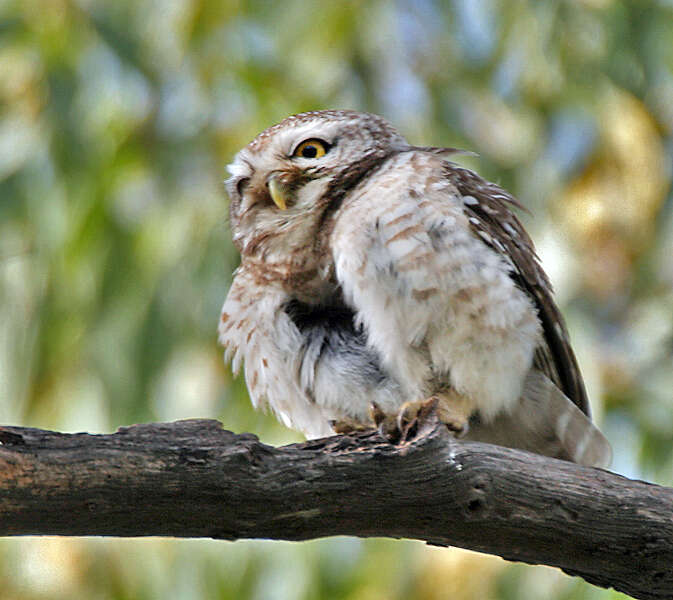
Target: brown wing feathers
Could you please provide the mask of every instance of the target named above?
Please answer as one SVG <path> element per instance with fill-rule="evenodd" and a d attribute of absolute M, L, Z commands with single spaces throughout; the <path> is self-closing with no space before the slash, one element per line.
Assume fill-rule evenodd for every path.
<path fill-rule="evenodd" d="M 517 200 L 500 187 L 483 179 L 473 172 L 447 161 L 446 175 L 463 197 L 464 206 L 472 229 L 483 241 L 506 258 L 513 268 L 511 275 L 518 285 L 534 299 L 543 328 L 546 345 L 536 350 L 535 365 L 548 376 L 585 414 L 589 415 L 589 405 L 583 381 L 562 316 L 553 299 L 553 289 L 538 260 L 533 243 L 516 216 L 509 207 L 523 208 Z"/>

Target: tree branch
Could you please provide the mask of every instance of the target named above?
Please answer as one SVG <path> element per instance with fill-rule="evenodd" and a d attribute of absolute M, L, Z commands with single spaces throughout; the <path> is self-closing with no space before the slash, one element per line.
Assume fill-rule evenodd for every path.
<path fill-rule="evenodd" d="M 614 588 L 642 599 L 673 598 L 673 489 L 630 480 L 612 473 L 492 445 L 456 441 L 434 422 L 429 422 L 412 441 L 395 446 L 373 432 L 333 437 L 273 449 L 250 434 L 235 435 L 211 420 L 191 420 L 172 423 L 132 426 L 110 435 L 65 434 L 20 427 L 0 427 L 0 534 L 210 537 L 231 540 L 246 538 L 301 540 L 333 535 L 376 536 L 419 539 L 436 545 L 452 545 L 498 555 L 510 560 L 557 566 L 594 584 Z"/>

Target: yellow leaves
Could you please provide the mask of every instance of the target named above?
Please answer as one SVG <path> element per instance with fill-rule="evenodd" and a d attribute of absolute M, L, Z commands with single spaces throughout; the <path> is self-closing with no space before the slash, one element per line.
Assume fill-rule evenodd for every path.
<path fill-rule="evenodd" d="M 630 264 L 650 241 L 657 214 L 666 196 L 670 179 L 663 144 L 653 119 L 642 102 L 622 90 L 611 87 L 604 90 L 599 110 L 600 143 L 598 152 L 585 171 L 567 187 L 559 203 L 560 217 L 580 246 L 584 261 L 584 274 L 587 284 L 599 295 L 609 294 L 624 286 L 630 278 Z"/>
<path fill-rule="evenodd" d="M 541 124 L 534 112 L 525 107 L 514 108 L 494 94 L 482 91 L 463 93 L 460 103 L 460 117 L 466 134 L 470 136 L 478 151 L 486 153 L 503 165 L 513 165 L 526 160 L 535 150 L 540 138 Z"/>
<path fill-rule="evenodd" d="M 25 44 L 15 43 L 0 47 L 0 180 L 12 174 L 22 167 L 28 159 L 41 149 L 44 132 L 40 120 L 41 112 L 46 102 L 46 91 L 43 83 L 44 71 L 42 62 L 37 52 L 29 48 Z"/>
<path fill-rule="evenodd" d="M 497 588 L 497 579 L 506 567 L 507 563 L 498 557 L 476 553 L 458 548 L 433 548 L 429 547 L 423 549 L 422 555 L 424 559 L 417 578 L 417 598 L 425 600 L 471 600 L 477 598 L 484 600 L 490 600 L 498 597 Z"/>

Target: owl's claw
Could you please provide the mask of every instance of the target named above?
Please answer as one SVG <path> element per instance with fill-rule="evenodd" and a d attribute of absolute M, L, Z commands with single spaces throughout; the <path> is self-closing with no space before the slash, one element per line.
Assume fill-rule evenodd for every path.
<path fill-rule="evenodd" d="M 410 441 L 418 435 L 424 427 L 433 427 L 438 421 L 444 424 L 455 437 L 462 437 L 468 432 L 468 420 L 471 413 L 472 404 L 464 397 L 452 390 L 441 392 L 422 400 L 412 401 L 404 403 L 397 414 L 389 414 L 383 411 L 375 401 L 370 404 L 369 415 L 379 433 L 392 443 L 396 444 Z M 346 418 L 329 422 L 335 433 L 346 435 L 371 429 L 371 425 L 352 419 Z"/>
<path fill-rule="evenodd" d="M 376 403 L 372 403 L 370 410 L 370 415 L 380 434 L 392 443 L 400 443 L 409 441 L 418 435 L 422 425 L 430 421 L 431 416 L 437 412 L 438 400 L 435 396 L 423 401 L 405 403 L 397 414 L 386 414 Z"/>
<path fill-rule="evenodd" d="M 450 432 L 456 437 L 463 437 L 468 431 L 468 421 L 470 413 L 470 402 L 454 393 L 440 393 L 423 400 L 406 402 L 396 415 L 385 414 L 376 403 L 372 403 L 370 410 L 370 415 L 381 435 L 385 437 L 393 443 L 407 442 L 417 436 L 424 425 L 435 423 L 437 420 L 445 425 Z"/>
<path fill-rule="evenodd" d="M 338 434 L 348 435 L 354 433 L 370 430 L 371 427 L 353 420 L 347 419 L 342 420 L 331 420 L 329 423 L 335 433 Z"/>
<path fill-rule="evenodd" d="M 435 395 L 425 400 L 408 402 L 402 405 L 396 417 L 397 428 L 401 433 L 402 437 L 402 441 L 407 441 L 416 436 L 423 424 L 427 422 L 433 414 L 437 415 L 439 400 Z"/>
<path fill-rule="evenodd" d="M 370 406 L 370 416 L 380 434 L 391 442 L 395 443 L 400 440 L 400 432 L 398 428 L 395 415 L 390 415 L 385 413 L 376 402 L 372 402 Z"/>

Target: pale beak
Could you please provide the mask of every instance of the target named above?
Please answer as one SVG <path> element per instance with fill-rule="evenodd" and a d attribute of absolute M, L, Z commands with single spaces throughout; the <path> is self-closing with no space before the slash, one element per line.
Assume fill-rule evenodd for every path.
<path fill-rule="evenodd" d="M 280 181 L 277 175 L 271 175 L 266 182 L 272 199 L 278 208 L 282 210 L 286 210 L 289 197 L 289 190 L 287 186 Z"/>

